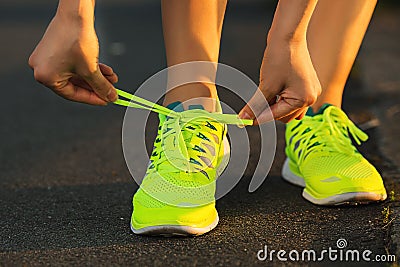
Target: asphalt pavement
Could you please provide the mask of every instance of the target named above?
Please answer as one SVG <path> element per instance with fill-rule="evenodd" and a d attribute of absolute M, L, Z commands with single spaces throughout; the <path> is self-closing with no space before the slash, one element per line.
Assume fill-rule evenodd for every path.
<path fill-rule="evenodd" d="M 359 148 L 382 174 L 389 194 L 389 201 L 363 206 L 330 208 L 314 206 L 301 198 L 301 189 L 284 182 L 279 175 L 284 159 L 284 125 L 277 123 L 278 140 L 277 153 L 272 169 L 263 185 L 254 194 L 247 191 L 251 174 L 257 162 L 257 144 L 259 140 L 257 129 L 249 129 L 252 154 L 245 175 L 234 189 L 217 203 L 220 219 L 218 227 L 207 235 L 191 238 L 162 238 L 137 236 L 130 232 L 131 198 L 137 188 L 125 164 L 121 144 L 121 129 L 125 109 L 117 106 L 93 107 L 65 101 L 35 82 L 27 63 L 28 56 L 41 37 L 55 9 L 55 3 L 36 5 L 27 1 L 25 6 L 6 0 L 0 7 L 0 76 L 3 100 L 0 108 L 0 266 L 41 265 L 108 265 L 160 266 L 244 266 L 269 264 L 257 259 L 257 252 L 266 246 L 275 250 L 322 250 L 330 247 L 337 248 L 337 239 L 346 239 L 348 249 L 370 250 L 376 255 L 399 254 L 399 165 L 395 157 L 399 143 L 397 138 L 399 95 L 400 84 L 397 71 L 392 73 L 390 84 L 379 87 L 371 77 L 376 69 L 386 74 L 387 62 L 399 67 L 400 57 L 396 39 L 390 34 L 397 33 L 399 19 L 394 9 L 379 9 L 367 37 L 371 44 L 363 47 L 346 90 L 344 109 L 356 123 L 364 127 L 371 138 Z M 132 92 L 146 79 L 165 67 L 159 2 L 148 1 L 104 1 L 99 1 L 96 20 L 101 47 L 101 60 L 112 65 L 120 77 L 119 87 Z M 256 82 L 269 24 L 272 19 L 273 5 L 252 1 L 230 1 L 227 11 L 221 49 L 221 62 L 239 69 Z M 243 104 L 222 91 L 221 97 L 238 111 Z M 327 262 L 323 264 L 354 265 L 361 263 Z M 386 60 L 372 56 L 380 51 L 387 56 Z M 299 265 L 297 261 L 288 264 Z M 275 260 L 276 265 L 284 264 Z"/>

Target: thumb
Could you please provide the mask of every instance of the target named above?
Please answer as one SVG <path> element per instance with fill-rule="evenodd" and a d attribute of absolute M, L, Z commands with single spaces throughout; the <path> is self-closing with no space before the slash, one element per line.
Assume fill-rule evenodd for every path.
<path fill-rule="evenodd" d="M 108 102 L 113 102 L 117 100 L 118 96 L 116 90 L 112 84 L 104 77 L 99 68 L 97 68 L 97 69 L 91 76 L 83 78 L 85 79 L 85 80 L 90 86 L 95 93 L 102 99 Z"/>
<path fill-rule="evenodd" d="M 242 119 L 254 119 L 258 116 L 266 109 L 269 107 L 269 102 L 270 100 L 268 96 L 267 97 L 263 94 L 261 90 L 257 89 L 257 90 L 253 96 L 250 100 L 243 108 L 239 113 L 239 118 Z"/>
<path fill-rule="evenodd" d="M 297 107 L 292 104 L 289 98 L 289 102 L 287 99 L 283 99 L 270 106 L 270 109 L 267 109 L 262 112 L 257 118 L 257 122 L 254 124 L 260 124 L 268 122 L 274 120 L 280 120 L 283 118 L 287 118 L 282 122 L 287 122 L 298 117 L 302 116 L 303 111 L 304 111 L 301 107 Z"/>

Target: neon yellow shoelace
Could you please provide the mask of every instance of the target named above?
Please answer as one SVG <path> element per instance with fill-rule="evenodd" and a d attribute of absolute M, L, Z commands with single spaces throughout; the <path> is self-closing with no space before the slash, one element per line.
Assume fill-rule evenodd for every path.
<path fill-rule="evenodd" d="M 191 121 L 198 118 L 198 117 L 203 118 L 212 119 L 220 123 L 233 125 L 244 126 L 248 126 L 253 125 L 253 120 L 243 119 L 238 118 L 238 116 L 233 114 L 227 114 L 211 113 L 204 110 L 197 109 L 193 110 L 189 110 L 185 112 L 178 112 L 152 102 L 124 91 L 117 89 L 118 96 L 128 99 L 129 100 L 118 99 L 113 103 L 115 104 L 123 106 L 136 108 L 149 110 L 166 116 L 175 118 L 179 121 L 186 122 Z"/>
<path fill-rule="evenodd" d="M 172 148 L 166 151 L 166 157 L 176 162 L 176 160 L 182 163 L 184 170 L 189 171 L 193 171 L 189 161 L 190 156 L 182 133 L 182 125 L 199 122 L 199 123 L 210 120 L 223 124 L 227 124 L 241 126 L 253 125 L 253 120 L 245 120 L 238 118 L 238 115 L 230 114 L 211 113 L 201 109 L 187 110 L 183 112 L 178 112 L 126 92 L 121 90 L 117 89 L 118 95 L 129 100 L 118 99 L 113 103 L 118 105 L 148 110 L 164 115 L 170 118 L 174 118 L 170 126 L 171 126 L 174 132 L 178 134 L 178 138 L 176 138 Z M 179 153 L 177 153 L 176 148 L 179 148 Z"/>
<path fill-rule="evenodd" d="M 321 116 L 319 126 L 312 129 L 306 133 L 309 138 L 300 139 L 300 147 L 306 145 L 306 146 L 300 156 L 299 162 L 303 162 L 309 153 L 315 150 L 319 150 L 321 145 L 325 147 L 324 151 L 338 151 L 350 155 L 354 154 L 356 150 L 352 145 L 348 133 L 352 136 L 356 143 L 360 145 L 362 141 L 366 141 L 369 137 L 353 123 L 341 109 L 330 105 Z M 306 129 L 310 129 L 305 120 L 304 122 L 295 132 L 303 133 Z M 315 123 L 311 119 L 309 123 Z"/>

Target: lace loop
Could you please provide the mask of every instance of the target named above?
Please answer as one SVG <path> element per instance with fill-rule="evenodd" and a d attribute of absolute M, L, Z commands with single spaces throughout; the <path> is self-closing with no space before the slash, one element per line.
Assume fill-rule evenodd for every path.
<path fill-rule="evenodd" d="M 183 112 L 178 112 L 152 102 L 137 96 L 131 94 L 121 90 L 117 89 L 118 95 L 129 100 L 118 99 L 113 103 L 115 104 L 123 106 L 136 108 L 148 110 L 170 117 L 176 118 L 180 121 L 186 122 L 193 119 L 197 116 L 215 120 L 220 123 L 233 125 L 244 126 L 248 126 L 253 125 L 253 120 L 245 119 L 241 119 L 236 115 L 232 114 L 228 114 L 210 113 L 204 110 L 190 110 Z"/>
<path fill-rule="evenodd" d="M 131 94 L 118 89 L 117 88 L 118 95 L 129 100 L 118 99 L 114 104 L 153 111 L 166 116 L 166 119 L 162 125 L 161 134 L 161 145 L 166 159 L 175 169 L 187 172 L 202 171 L 197 167 L 199 166 L 193 167 L 193 160 L 191 160 L 187 145 L 183 133 L 188 130 L 184 127 L 188 124 L 194 125 L 214 122 L 222 124 L 227 124 L 241 126 L 252 125 L 254 120 L 245 120 L 239 119 L 237 115 L 229 114 L 211 113 L 201 109 L 187 110 L 183 112 L 178 112 Z M 161 160 L 159 164 L 165 161 Z M 170 137 L 174 137 L 171 141 Z M 172 169 L 168 171 L 173 171 Z"/>
<path fill-rule="evenodd" d="M 299 164 L 304 161 L 307 156 L 313 151 L 321 149 L 321 146 L 324 146 L 324 151 L 339 151 L 350 155 L 354 154 L 356 150 L 353 146 L 349 137 L 348 134 L 353 138 L 358 145 L 360 145 L 362 141 L 366 141 L 368 139 L 368 135 L 358 128 L 347 116 L 343 111 L 336 107 L 331 106 L 326 109 L 322 115 L 316 115 L 321 117 L 318 127 L 310 127 L 307 122 L 311 123 L 313 121 L 305 119 L 297 129 L 296 129 L 294 134 L 297 138 L 293 142 L 299 142 L 299 147 L 305 147 L 304 151 L 300 150 L 298 157 L 299 157 Z M 303 133 L 307 133 L 308 138 L 302 138 Z M 323 142 L 319 142 L 318 139 L 323 139 Z"/>

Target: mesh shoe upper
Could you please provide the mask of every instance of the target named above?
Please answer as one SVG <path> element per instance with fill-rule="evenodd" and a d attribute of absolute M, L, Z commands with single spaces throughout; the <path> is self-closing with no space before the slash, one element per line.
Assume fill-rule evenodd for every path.
<path fill-rule="evenodd" d="M 383 185 L 381 177 L 374 167 L 361 155 L 353 145 L 350 136 L 359 144 L 367 139 L 367 135 L 354 125 L 342 110 L 334 106 L 328 106 L 319 114 L 312 116 L 305 116 L 303 120 L 290 122 L 287 126 L 286 133 L 286 153 L 291 162 L 295 164 L 291 166 L 292 171 L 305 179 L 306 189 L 313 192 L 321 197 L 326 197 L 335 194 L 358 191 L 385 191 Z"/>
<path fill-rule="evenodd" d="M 204 233 L 215 227 L 218 222 L 218 215 L 216 210 L 214 197 L 216 185 L 215 180 L 228 163 L 229 152 L 229 144 L 226 138 L 226 124 L 241 125 L 252 125 L 254 120 L 244 120 L 233 114 L 223 114 L 218 98 L 216 102 L 217 113 L 210 113 L 196 106 L 193 110 L 184 111 L 161 106 L 155 103 L 123 91 L 117 90 L 119 96 L 129 100 L 119 99 L 113 103 L 134 108 L 145 109 L 159 113 L 160 121 L 157 135 L 146 174 L 139 189 L 133 197 L 133 211 L 131 219 L 131 228 L 136 233 L 165 233 L 170 234 L 176 231 L 180 233 L 199 234 Z"/>
<path fill-rule="evenodd" d="M 185 116 L 189 116 L 194 113 L 198 115 L 184 122 L 177 119 L 160 115 L 160 124 L 146 175 L 139 190 L 135 195 L 134 200 L 140 204 L 149 207 L 161 207 L 165 205 L 171 205 L 183 207 L 197 206 L 201 205 L 208 204 L 214 201 L 216 170 L 223 156 L 224 149 L 222 140 L 226 134 L 225 125 L 207 117 L 207 112 L 203 110 L 190 110 L 181 112 Z"/>

